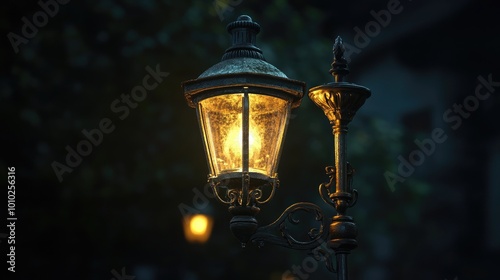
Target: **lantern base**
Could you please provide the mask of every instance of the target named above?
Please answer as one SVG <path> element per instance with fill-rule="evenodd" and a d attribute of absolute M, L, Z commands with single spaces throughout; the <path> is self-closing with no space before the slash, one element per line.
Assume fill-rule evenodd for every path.
<path fill-rule="evenodd" d="M 275 184 L 278 179 L 275 177 L 271 177 L 267 175 L 257 172 L 248 172 L 234 171 L 232 172 L 222 173 L 217 176 L 210 176 L 209 174 L 209 179 L 215 183 L 220 187 L 224 187 L 230 189 L 237 189 L 241 188 L 242 184 L 242 179 L 246 173 L 248 174 L 249 182 L 248 186 L 250 190 L 260 188 L 270 184 Z"/>
<path fill-rule="evenodd" d="M 257 229 L 258 225 L 257 218 L 256 220 L 255 216 L 260 210 L 260 208 L 253 206 L 246 206 L 248 207 L 240 206 L 232 206 L 228 208 L 230 212 L 233 216 L 230 222 L 230 228 L 233 233 L 237 239 L 241 242 L 242 247 L 245 247 L 246 244 Z"/>
<path fill-rule="evenodd" d="M 276 189 L 279 185 L 279 180 L 275 177 L 270 177 L 261 173 L 249 172 L 235 172 L 233 173 L 229 173 L 221 174 L 217 177 L 213 176 L 209 176 L 209 182 L 217 199 L 221 202 L 231 205 L 231 207 L 239 207 L 243 208 L 252 207 L 267 203 L 274 195 Z"/>

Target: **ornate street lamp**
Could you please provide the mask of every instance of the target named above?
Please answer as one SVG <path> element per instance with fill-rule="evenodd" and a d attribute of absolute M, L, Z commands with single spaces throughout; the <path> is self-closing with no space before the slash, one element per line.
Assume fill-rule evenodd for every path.
<path fill-rule="evenodd" d="M 314 204 L 303 202 L 292 205 L 272 224 L 259 228 L 256 217 L 260 205 L 270 201 L 278 185 L 277 167 L 291 109 L 298 107 L 305 92 L 305 83 L 290 79 L 274 66 L 266 62 L 260 49 L 255 46 L 256 36 L 261 27 L 248 16 L 243 15 L 226 27 L 232 36 L 232 46 L 226 50 L 221 62 L 208 69 L 196 79 L 187 81 L 182 84 L 187 103 L 196 109 L 210 172 L 209 181 L 218 200 L 228 205 L 231 215 L 230 228 L 243 245 L 252 242 L 260 246 L 269 243 L 295 249 L 312 250 L 322 242 L 328 242 L 328 246 L 336 252 L 336 271 L 339 279 L 344 280 L 348 278 L 346 256 L 356 245 L 356 227 L 351 217 L 346 215 L 346 209 L 356 203 L 357 193 L 351 186 L 354 169 L 347 163 L 345 136 L 348 124 L 370 94 L 370 89 L 343 81 L 349 71 L 343 54 L 345 50 L 339 37 L 334 44 L 334 60 L 330 72 L 335 78 L 334 82 L 312 88 L 308 95 L 325 113 L 333 127 L 335 148 L 335 166 L 325 168 L 331 181 L 320 185 L 319 192 L 324 201 L 336 208 L 337 215 L 330 219 L 324 217 L 320 207 Z M 289 231 L 288 224 L 299 224 L 298 220 L 291 216 L 298 211 L 312 212 L 319 226 L 308 232 L 309 240 L 297 240 Z M 328 257 L 327 266 L 333 270 Z"/>
<path fill-rule="evenodd" d="M 209 180 L 218 199 L 224 203 L 229 204 L 232 215 L 231 228 L 242 243 L 246 244 L 257 228 L 255 216 L 259 210 L 258 205 L 268 202 L 272 197 L 278 184 L 277 171 L 279 157 L 290 110 L 298 106 L 305 92 L 305 83 L 289 79 L 278 69 L 265 61 L 261 50 L 255 46 L 256 36 L 261 27 L 247 16 L 240 16 L 237 21 L 230 23 L 227 28 L 232 35 L 232 46 L 226 50 L 221 62 L 208 69 L 197 78 L 183 83 L 184 93 L 190 106 L 196 108 L 210 171 Z"/>

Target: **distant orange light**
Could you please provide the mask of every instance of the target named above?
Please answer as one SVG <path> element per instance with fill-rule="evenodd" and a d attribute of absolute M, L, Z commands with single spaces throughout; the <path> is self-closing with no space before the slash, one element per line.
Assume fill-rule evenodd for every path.
<path fill-rule="evenodd" d="M 208 218 L 204 215 L 199 214 L 193 216 L 190 221 L 190 228 L 191 232 L 195 235 L 203 235 L 206 233 L 208 226 Z"/>
<path fill-rule="evenodd" d="M 198 243 L 205 243 L 210 238 L 213 223 L 213 219 L 211 216 L 203 214 L 194 214 L 196 215 L 191 215 L 184 218 L 184 231 L 187 242 Z"/>

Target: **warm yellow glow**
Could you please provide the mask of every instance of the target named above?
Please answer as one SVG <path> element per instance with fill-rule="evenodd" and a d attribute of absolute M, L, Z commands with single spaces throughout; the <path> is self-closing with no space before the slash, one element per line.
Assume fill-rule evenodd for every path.
<path fill-rule="evenodd" d="M 207 242 L 210 237 L 212 229 L 213 223 L 213 219 L 211 216 L 204 214 L 196 214 L 194 215 L 189 215 L 185 216 L 183 220 L 184 233 L 187 241 L 193 243 L 203 243 Z"/>
<path fill-rule="evenodd" d="M 236 120 L 235 125 L 230 128 L 224 142 L 224 153 L 232 158 L 237 164 L 242 161 L 243 133 L 242 129 L 241 114 L 239 114 L 237 121 Z M 249 142 L 249 166 L 257 166 L 253 163 L 259 160 L 256 155 L 260 154 L 261 148 L 261 139 L 256 125 L 251 123 L 250 125 L 248 138 Z"/>
<path fill-rule="evenodd" d="M 243 93 L 230 94 L 211 97 L 198 102 L 198 111 L 200 118 L 200 122 L 211 175 L 218 176 L 223 173 L 242 172 L 243 165 L 242 158 L 242 135 L 243 97 Z M 290 102 L 278 97 L 249 93 L 249 154 L 248 163 L 249 171 L 269 176 L 276 176 L 278 160 L 290 108 Z"/>
<path fill-rule="evenodd" d="M 206 216 L 204 215 L 198 214 L 194 216 L 193 216 L 190 221 L 190 229 L 193 234 L 198 235 L 203 235 L 207 231 L 208 225 L 208 220 Z"/>

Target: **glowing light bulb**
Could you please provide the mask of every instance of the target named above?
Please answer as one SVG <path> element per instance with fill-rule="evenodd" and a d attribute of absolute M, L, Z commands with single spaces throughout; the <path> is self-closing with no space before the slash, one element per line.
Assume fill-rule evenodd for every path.
<path fill-rule="evenodd" d="M 228 158 L 232 161 L 227 164 L 231 167 L 240 167 L 241 169 L 242 159 L 243 135 L 241 121 L 241 115 L 239 115 L 235 123 L 229 130 L 226 136 L 224 143 L 224 153 L 229 156 Z M 257 158 L 260 152 L 261 148 L 261 139 L 257 130 L 258 126 L 254 125 L 250 124 L 248 140 L 249 142 L 249 166 L 254 167 L 256 162 L 260 159 Z"/>

